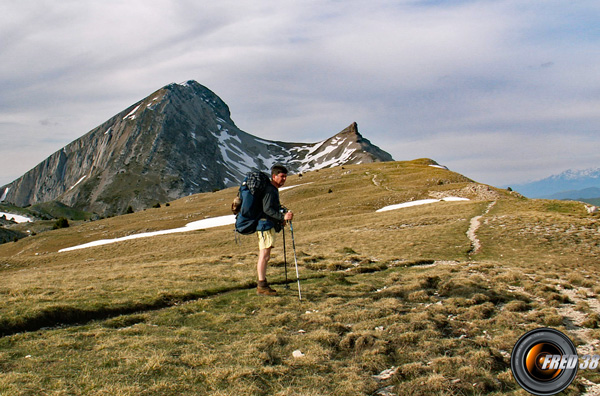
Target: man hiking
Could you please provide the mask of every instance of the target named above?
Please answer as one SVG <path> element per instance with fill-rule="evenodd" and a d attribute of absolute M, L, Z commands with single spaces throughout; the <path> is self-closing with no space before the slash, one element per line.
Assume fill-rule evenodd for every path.
<path fill-rule="evenodd" d="M 271 179 L 265 189 L 262 201 L 262 208 L 263 214 L 258 223 L 257 230 L 259 246 L 259 253 L 257 267 L 258 283 L 257 294 L 262 295 L 277 295 L 277 292 L 269 286 L 266 276 L 267 266 L 270 259 L 271 251 L 274 245 L 275 235 L 285 226 L 285 222 L 293 220 L 293 213 L 284 209 L 281 205 L 279 198 L 279 189 L 285 184 L 288 171 L 284 166 L 276 165 L 271 168 Z"/>

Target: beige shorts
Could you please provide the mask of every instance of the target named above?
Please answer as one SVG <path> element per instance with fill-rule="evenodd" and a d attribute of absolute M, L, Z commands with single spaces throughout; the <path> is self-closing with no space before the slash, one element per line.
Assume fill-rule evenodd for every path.
<path fill-rule="evenodd" d="M 261 250 L 269 248 L 271 248 L 274 246 L 275 238 L 275 229 L 273 228 L 266 231 L 257 231 L 259 245 L 259 249 Z"/>

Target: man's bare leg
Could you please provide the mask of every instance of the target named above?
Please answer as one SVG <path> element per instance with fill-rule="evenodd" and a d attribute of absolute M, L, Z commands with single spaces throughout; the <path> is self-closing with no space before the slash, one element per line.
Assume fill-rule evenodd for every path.
<path fill-rule="evenodd" d="M 258 283 L 257 291 L 259 295 L 267 295 L 271 296 L 278 295 L 276 291 L 269 287 L 266 276 L 267 266 L 270 259 L 271 247 L 266 249 L 259 249 L 259 256 L 257 265 Z"/>
<path fill-rule="evenodd" d="M 258 262 L 257 267 L 258 281 L 266 281 L 266 273 L 268 261 L 270 260 L 271 248 L 266 248 L 268 249 L 260 249 L 259 252 Z"/>

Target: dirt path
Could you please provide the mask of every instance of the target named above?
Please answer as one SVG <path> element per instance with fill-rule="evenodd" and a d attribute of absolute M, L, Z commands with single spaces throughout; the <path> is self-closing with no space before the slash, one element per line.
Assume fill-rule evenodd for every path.
<path fill-rule="evenodd" d="M 380 180 L 378 180 L 379 175 L 378 174 L 374 174 L 371 181 L 373 181 L 372 182 L 374 186 L 382 188 L 388 191 L 394 191 L 388 187 L 384 185 L 382 185 L 382 181 Z M 368 173 L 367 171 L 367 175 L 370 175 L 369 171 Z"/>
<path fill-rule="evenodd" d="M 470 221 L 470 226 L 467 232 L 467 236 L 471 242 L 471 248 L 468 254 L 473 254 L 478 252 L 481 248 L 481 243 L 476 234 L 481 224 L 480 219 L 485 215 L 489 213 L 492 208 L 496 203 L 496 201 L 492 201 L 488 206 L 483 214 L 478 216 L 473 217 Z"/>
<path fill-rule="evenodd" d="M 576 287 L 572 289 L 566 289 L 559 286 L 558 288 L 561 293 L 569 298 L 572 303 L 562 304 L 558 309 L 559 314 L 564 317 L 565 326 L 570 334 L 582 340 L 585 344 L 576 346 L 579 356 L 590 354 L 596 354 L 600 347 L 600 341 L 593 336 L 591 329 L 585 327 L 584 323 L 588 315 L 574 308 L 579 303 L 587 304 L 592 312 L 600 313 L 600 303 L 592 290 L 584 287 Z M 586 392 L 581 395 L 585 396 L 600 396 L 600 385 L 591 381 L 584 377 L 586 371 L 581 371 L 578 375 L 582 383 L 586 388 Z"/>

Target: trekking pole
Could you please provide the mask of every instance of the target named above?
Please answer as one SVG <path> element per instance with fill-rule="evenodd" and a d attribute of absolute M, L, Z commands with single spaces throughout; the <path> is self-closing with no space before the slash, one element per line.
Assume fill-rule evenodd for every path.
<path fill-rule="evenodd" d="M 295 264 L 297 279 L 298 286 L 299 300 L 302 300 L 299 275 L 298 268 L 297 258 L 295 244 L 294 234 L 293 227 L 291 219 L 289 222 L 292 239 L 294 256 Z"/>
<path fill-rule="evenodd" d="M 285 225 L 283 228 L 283 242 L 284 258 L 285 278 L 285 285 L 284 287 L 285 289 L 289 289 L 290 287 L 288 281 L 287 262 L 286 244 L 285 237 Z"/>

